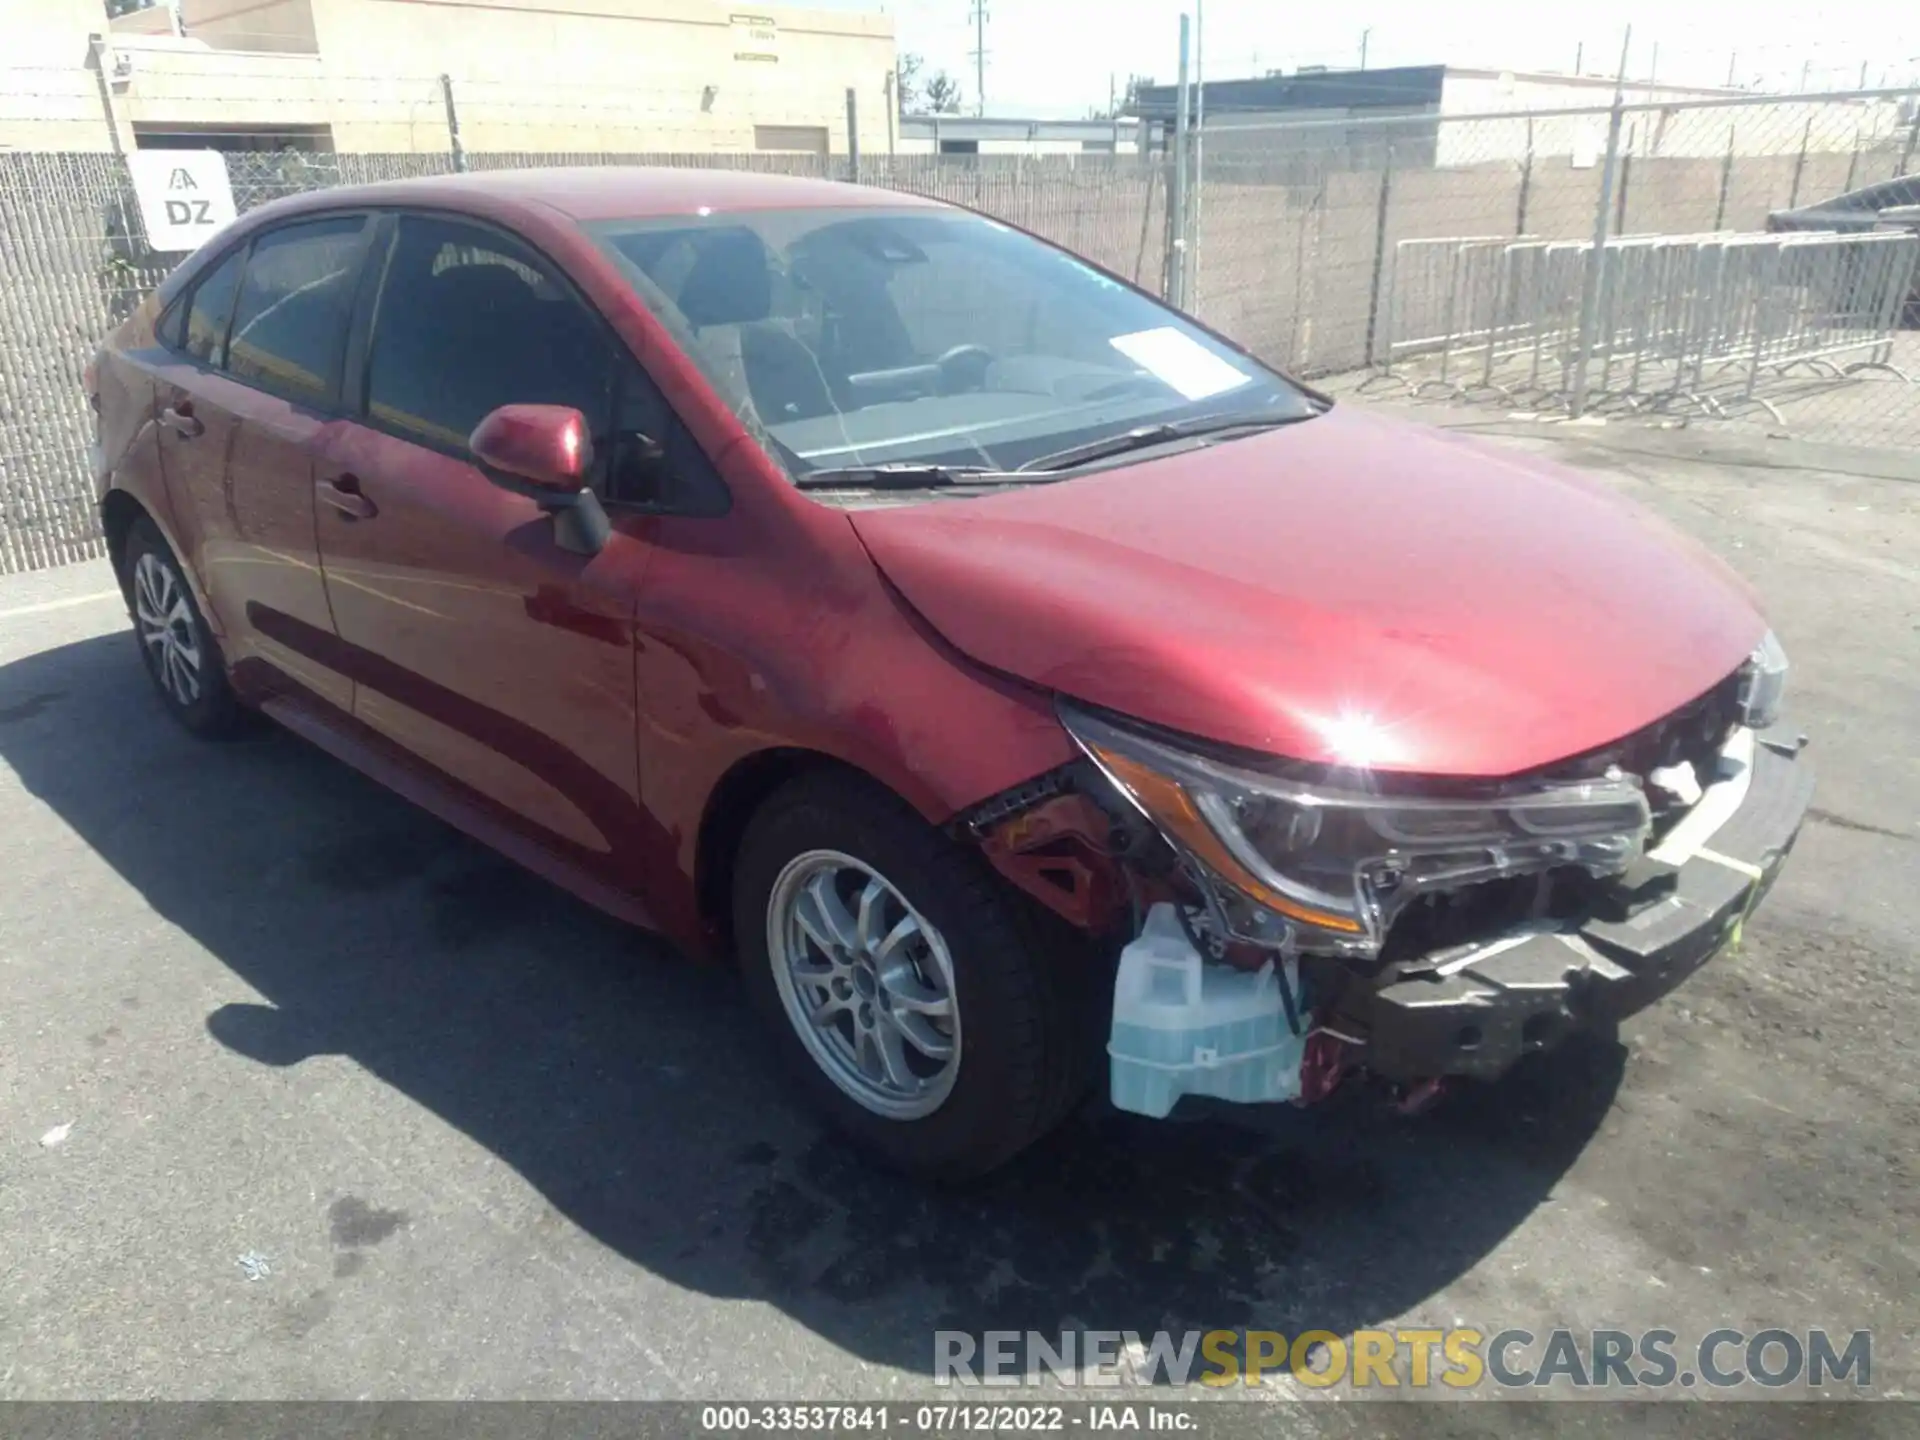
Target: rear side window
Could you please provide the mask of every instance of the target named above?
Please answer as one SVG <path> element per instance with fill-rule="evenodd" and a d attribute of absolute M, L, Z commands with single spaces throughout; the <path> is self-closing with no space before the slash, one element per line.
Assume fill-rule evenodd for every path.
<path fill-rule="evenodd" d="M 612 409 L 616 353 L 601 324 L 554 278 L 541 258 L 495 232 L 453 221 L 403 216 L 381 290 L 368 361 L 367 404 L 373 419 L 431 444 L 464 450 L 472 429 L 493 409 L 508 403 L 559 404 L 580 409 L 597 435 L 605 432 Z"/>
<path fill-rule="evenodd" d="M 227 333 L 244 253 L 242 249 L 225 258 L 197 284 L 186 312 L 185 333 L 180 346 L 187 354 L 209 366 L 220 367 L 225 361 Z"/>
<path fill-rule="evenodd" d="M 303 403 L 322 404 L 331 396 L 351 308 L 364 224 L 362 216 L 332 218 L 288 226 L 260 236 L 250 250 L 234 313 L 225 368 L 236 378 Z"/>

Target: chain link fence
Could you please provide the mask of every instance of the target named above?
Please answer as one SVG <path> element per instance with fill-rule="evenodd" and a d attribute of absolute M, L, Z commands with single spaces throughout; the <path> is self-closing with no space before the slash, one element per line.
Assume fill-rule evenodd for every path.
<path fill-rule="evenodd" d="M 112 154 L 0 154 L 0 575 L 103 555 L 87 458 L 93 419 L 83 396 L 82 371 L 101 339 L 158 284 L 179 257 L 156 255 L 147 247 L 125 162 Z M 1052 239 L 1153 290 L 1162 288 L 1168 192 L 1158 163 L 1126 157 L 878 157 L 859 161 L 860 181 L 964 204 Z M 285 151 L 229 154 L 227 160 L 236 206 L 242 213 L 284 196 L 362 182 L 454 173 L 452 153 L 359 154 Z M 466 153 L 460 167 L 476 171 L 556 164 L 682 166 L 737 168 L 845 180 L 853 173 L 850 158 L 796 154 Z"/>
<path fill-rule="evenodd" d="M 1740 99 L 1501 115 L 1253 123 L 1206 135 L 1202 177 L 1191 198 L 1188 293 L 1199 316 L 1280 365 L 1360 401 L 1376 396 L 1497 405 L 1529 413 L 1707 421 L 1844 444 L 1910 448 L 1920 436 L 1920 177 L 1915 175 L 1920 99 L 1907 90 L 1759 101 Z"/>
<path fill-rule="evenodd" d="M 542 120 L 536 149 L 506 149 L 516 132 L 500 115 L 463 128 L 437 82 L 391 82 L 379 93 L 405 124 L 399 150 L 343 150 L 281 129 L 220 137 L 241 212 L 287 195 L 376 180 L 546 164 L 732 167 L 858 181 L 960 203 L 1056 241 L 1157 293 L 1173 293 L 1176 267 L 1192 312 L 1268 360 L 1362 404 L 1375 397 L 1486 404 L 1532 413 L 1654 417 L 1765 429 L 1839 443 L 1912 447 L 1920 429 L 1920 177 L 1915 177 L 1920 99 L 1908 91 L 1448 117 L 1210 122 L 1183 197 L 1168 153 L 965 156 L 762 150 L 650 151 L 619 142 L 653 135 L 624 113 Z M 80 372 L 102 338 L 178 260 L 147 247 L 124 162 L 111 150 L 0 151 L 0 574 L 102 554 L 86 457 L 92 424 Z"/>

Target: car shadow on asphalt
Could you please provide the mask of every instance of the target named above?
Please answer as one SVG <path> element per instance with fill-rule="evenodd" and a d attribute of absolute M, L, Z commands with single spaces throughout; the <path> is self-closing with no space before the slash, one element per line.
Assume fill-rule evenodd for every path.
<path fill-rule="evenodd" d="M 1314 1109 L 1202 1110 L 1174 1122 L 1147 1122 L 1091 1101 L 1055 1135 L 985 1183 L 944 1192 L 881 1172 L 815 1124 L 769 1058 L 728 970 L 690 963 L 519 869 L 290 736 L 272 729 L 229 744 L 196 743 L 162 715 L 124 633 L 61 646 L 0 667 L 0 758 L 154 910 L 265 998 L 262 1004 L 225 1004 L 204 1019 L 212 1039 L 265 1066 L 295 1066 L 316 1055 L 344 1055 L 510 1164 L 558 1213 L 628 1261 L 689 1290 L 768 1303 L 860 1358 L 924 1373 L 934 1366 L 934 1331 L 1259 1327 L 1345 1331 L 1398 1316 L 1461 1277 L 1539 1207 L 1606 1117 L 1622 1076 L 1620 1047 L 1586 1039 L 1526 1064 L 1498 1085 L 1466 1088 L 1417 1121 L 1398 1118 L 1359 1092 Z"/>

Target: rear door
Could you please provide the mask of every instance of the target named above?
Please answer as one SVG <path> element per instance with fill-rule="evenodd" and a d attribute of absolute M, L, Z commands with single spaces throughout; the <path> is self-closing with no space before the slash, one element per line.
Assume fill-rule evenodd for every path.
<path fill-rule="evenodd" d="M 152 374 L 158 458 L 167 500 L 188 567 L 205 582 L 209 558 L 219 559 L 229 542 L 224 499 L 226 460 L 237 418 L 213 393 L 224 369 L 233 307 L 248 249 L 244 243 L 209 267 L 163 318 L 158 331 L 161 347 Z M 224 636 L 227 629 L 227 606 L 208 602 L 210 623 Z"/>
<path fill-rule="evenodd" d="M 315 217 L 266 230 L 212 268 L 187 299 L 177 350 L 156 375 L 160 454 L 170 500 L 241 688 L 251 698 L 292 692 L 345 712 L 352 708 L 352 683 L 329 664 L 332 619 L 315 536 L 314 451 L 325 429 L 338 422 L 340 364 L 368 228 L 365 214 Z"/>
<path fill-rule="evenodd" d="M 452 216 L 404 215 L 384 225 L 382 273 L 370 278 L 354 345 L 353 380 L 364 389 L 362 422 L 331 433 L 319 455 L 319 538 L 344 660 L 355 673 L 357 718 L 452 783 L 453 793 L 579 870 L 626 887 L 644 848 L 636 797 L 633 612 L 648 547 L 619 522 L 602 553 L 588 558 L 557 546 L 552 519 L 527 498 L 493 485 L 471 460 L 466 437 L 490 410 L 507 403 L 560 403 L 582 410 L 597 435 L 607 436 L 623 352 L 608 327 L 542 256 L 503 232 Z"/>

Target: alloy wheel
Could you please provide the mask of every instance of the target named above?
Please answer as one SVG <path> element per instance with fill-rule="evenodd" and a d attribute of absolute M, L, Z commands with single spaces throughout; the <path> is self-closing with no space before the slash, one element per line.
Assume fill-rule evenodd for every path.
<path fill-rule="evenodd" d="M 767 921 L 768 951 L 777 988 L 790 1022 L 811 1057 L 844 1093 L 868 1110 L 891 1120 L 913 1120 L 932 1113 L 947 1099 L 957 1076 L 961 1050 L 961 1026 L 951 958 L 942 935 L 880 874 L 864 862 L 838 851 L 818 850 L 795 857 L 780 872 L 769 899 Z"/>
<path fill-rule="evenodd" d="M 169 697 L 182 707 L 191 707 L 201 696 L 202 653 L 198 631 L 187 593 L 174 571 L 159 556 L 149 551 L 140 555 L 133 571 L 136 626 L 155 674 Z"/>

